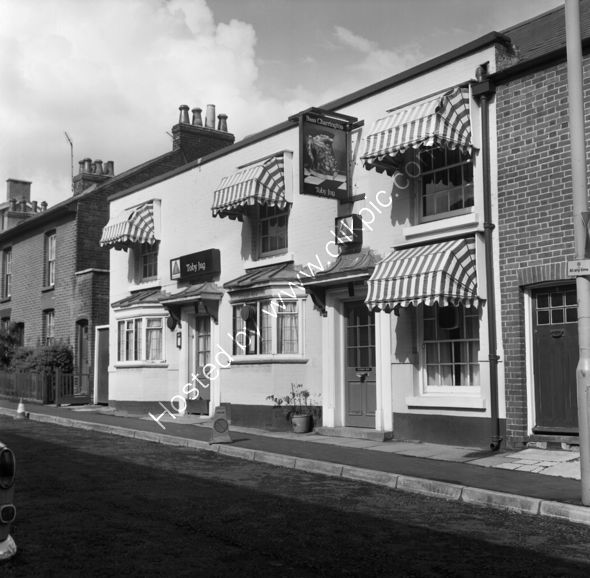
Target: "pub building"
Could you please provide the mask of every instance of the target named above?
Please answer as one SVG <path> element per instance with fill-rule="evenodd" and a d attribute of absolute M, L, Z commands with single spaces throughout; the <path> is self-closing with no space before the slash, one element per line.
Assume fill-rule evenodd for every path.
<path fill-rule="evenodd" d="M 110 220 L 103 232 L 102 245 L 111 247 L 109 404 L 117 409 L 161 415 L 163 407 L 211 417 L 216 407 L 224 406 L 233 425 L 268 428 L 279 427 L 269 396 L 287 396 L 292 384 L 303 384 L 322 413 L 317 432 L 356 437 L 408 439 L 486 447 L 512 443 L 507 430 L 498 240 L 496 99 L 490 77 L 518 62 L 518 53 L 505 34 L 491 33 L 460 48 L 332 102 L 296 114 L 277 125 L 227 145 L 156 178 L 110 196 Z M 209 137 L 227 131 L 225 115 L 202 123 L 197 108 L 190 123 L 182 106 L 178 129 Z"/>
<path fill-rule="evenodd" d="M 485 445 L 503 424 L 502 370 L 498 372 L 495 395 L 491 393 L 487 309 L 489 292 L 498 290 L 488 282 L 485 264 L 484 181 L 481 158 L 481 110 L 475 75 L 492 74 L 505 43 L 495 34 L 326 105 L 293 115 L 282 123 L 208 154 L 149 182 L 110 196 L 110 220 L 103 232 L 102 244 L 111 248 L 109 404 L 119 409 L 161 415 L 163 406 L 211 416 L 216 406 L 225 406 L 233 425 L 276 427 L 269 395 L 286 396 L 293 384 L 303 384 L 321 410 L 321 430 L 338 434 Z M 196 117 L 190 123 L 182 106 L 179 127 L 212 135 L 227 130 L 225 116 L 216 129 L 210 120 L 203 126 Z M 489 123 L 494 121 L 495 107 L 493 99 L 485 106 Z"/>

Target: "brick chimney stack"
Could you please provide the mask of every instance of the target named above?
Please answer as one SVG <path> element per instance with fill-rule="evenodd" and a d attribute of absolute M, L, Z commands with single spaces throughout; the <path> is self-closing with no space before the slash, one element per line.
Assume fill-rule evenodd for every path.
<path fill-rule="evenodd" d="M 10 201 L 14 199 L 21 201 L 21 200 L 30 201 L 31 187 L 31 182 L 14 179 L 7 179 L 7 192 L 6 201 Z"/>
<path fill-rule="evenodd" d="M 215 126 L 215 105 L 207 105 L 204 124 L 201 114 L 202 108 L 192 108 L 192 123 L 189 122 L 189 105 L 180 105 L 179 123 L 172 127 L 173 143 L 173 151 L 182 150 L 187 161 L 191 161 L 233 144 L 235 140 L 235 136 L 227 131 L 227 115 L 219 115 L 219 122 L 217 130 Z"/>
<path fill-rule="evenodd" d="M 86 158 L 79 161 L 79 173 L 73 177 L 74 196 L 81 193 L 93 184 L 99 185 L 113 176 L 114 176 L 114 165 L 113 161 L 108 161 L 103 164 L 103 160 L 94 160 Z"/>

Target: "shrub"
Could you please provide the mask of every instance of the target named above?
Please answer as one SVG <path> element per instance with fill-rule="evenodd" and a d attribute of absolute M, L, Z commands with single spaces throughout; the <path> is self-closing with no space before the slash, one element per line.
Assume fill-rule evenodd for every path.
<path fill-rule="evenodd" d="M 27 369 L 40 372 L 48 372 L 52 371 L 56 368 L 60 368 L 63 372 L 68 373 L 73 372 L 73 352 L 70 345 L 59 343 L 35 347 L 21 347 L 16 350 L 12 359 L 12 367 L 20 369 Z"/>
<path fill-rule="evenodd" d="M 0 329 L 0 367 L 6 368 L 6 367 L 10 366 L 12 359 L 18 346 L 19 335 L 17 325 L 12 323 L 6 328 Z"/>

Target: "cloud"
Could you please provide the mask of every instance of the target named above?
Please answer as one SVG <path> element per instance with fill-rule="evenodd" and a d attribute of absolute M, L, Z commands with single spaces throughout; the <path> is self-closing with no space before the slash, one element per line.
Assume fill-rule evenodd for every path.
<path fill-rule="evenodd" d="M 417 44 L 405 44 L 403 50 L 388 50 L 380 47 L 377 43 L 358 35 L 346 28 L 336 25 L 334 29 L 334 39 L 339 45 L 359 53 L 361 57 L 356 63 L 351 63 L 351 68 L 357 72 L 354 82 L 354 87 L 358 88 L 377 81 L 412 67 L 425 60 L 425 56 Z"/>
<path fill-rule="evenodd" d="M 252 25 L 236 20 L 217 24 L 205 0 L 96 0 L 92 2 L 76 0 L 0 0 L 0 124 L 2 131 L 0 142 L 0 163 L 3 179 L 15 178 L 33 181 L 32 197 L 54 203 L 70 195 L 70 150 L 63 131 L 68 131 L 74 141 L 75 163 L 85 157 L 114 161 L 116 174 L 170 149 L 170 141 L 166 133 L 178 120 L 178 106 L 185 103 L 192 107 L 215 103 L 219 112 L 230 112 L 229 129 L 237 134 L 260 130 L 250 111 L 251 103 L 256 101 L 263 110 L 266 104 L 256 88 L 258 73 L 255 56 L 256 35 Z M 280 104 L 274 101 L 269 104 L 279 119 L 287 116 Z"/>

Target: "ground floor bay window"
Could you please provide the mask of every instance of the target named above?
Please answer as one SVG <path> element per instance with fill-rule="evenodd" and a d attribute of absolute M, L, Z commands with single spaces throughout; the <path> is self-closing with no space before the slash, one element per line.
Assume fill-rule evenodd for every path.
<path fill-rule="evenodd" d="M 423 384 L 425 393 L 437 393 L 451 392 L 480 386 L 480 368 L 478 360 L 479 348 L 479 309 L 474 307 L 453 306 L 441 307 L 435 305 L 431 307 L 421 306 L 421 366 L 423 370 Z"/>
<path fill-rule="evenodd" d="M 296 355 L 301 354 L 301 306 L 299 300 L 281 302 L 280 300 L 265 299 L 246 303 L 237 304 L 233 305 L 233 355 Z"/>
<path fill-rule="evenodd" d="M 164 361 L 163 339 L 164 317 L 137 317 L 118 321 L 118 362 L 145 361 Z"/>

